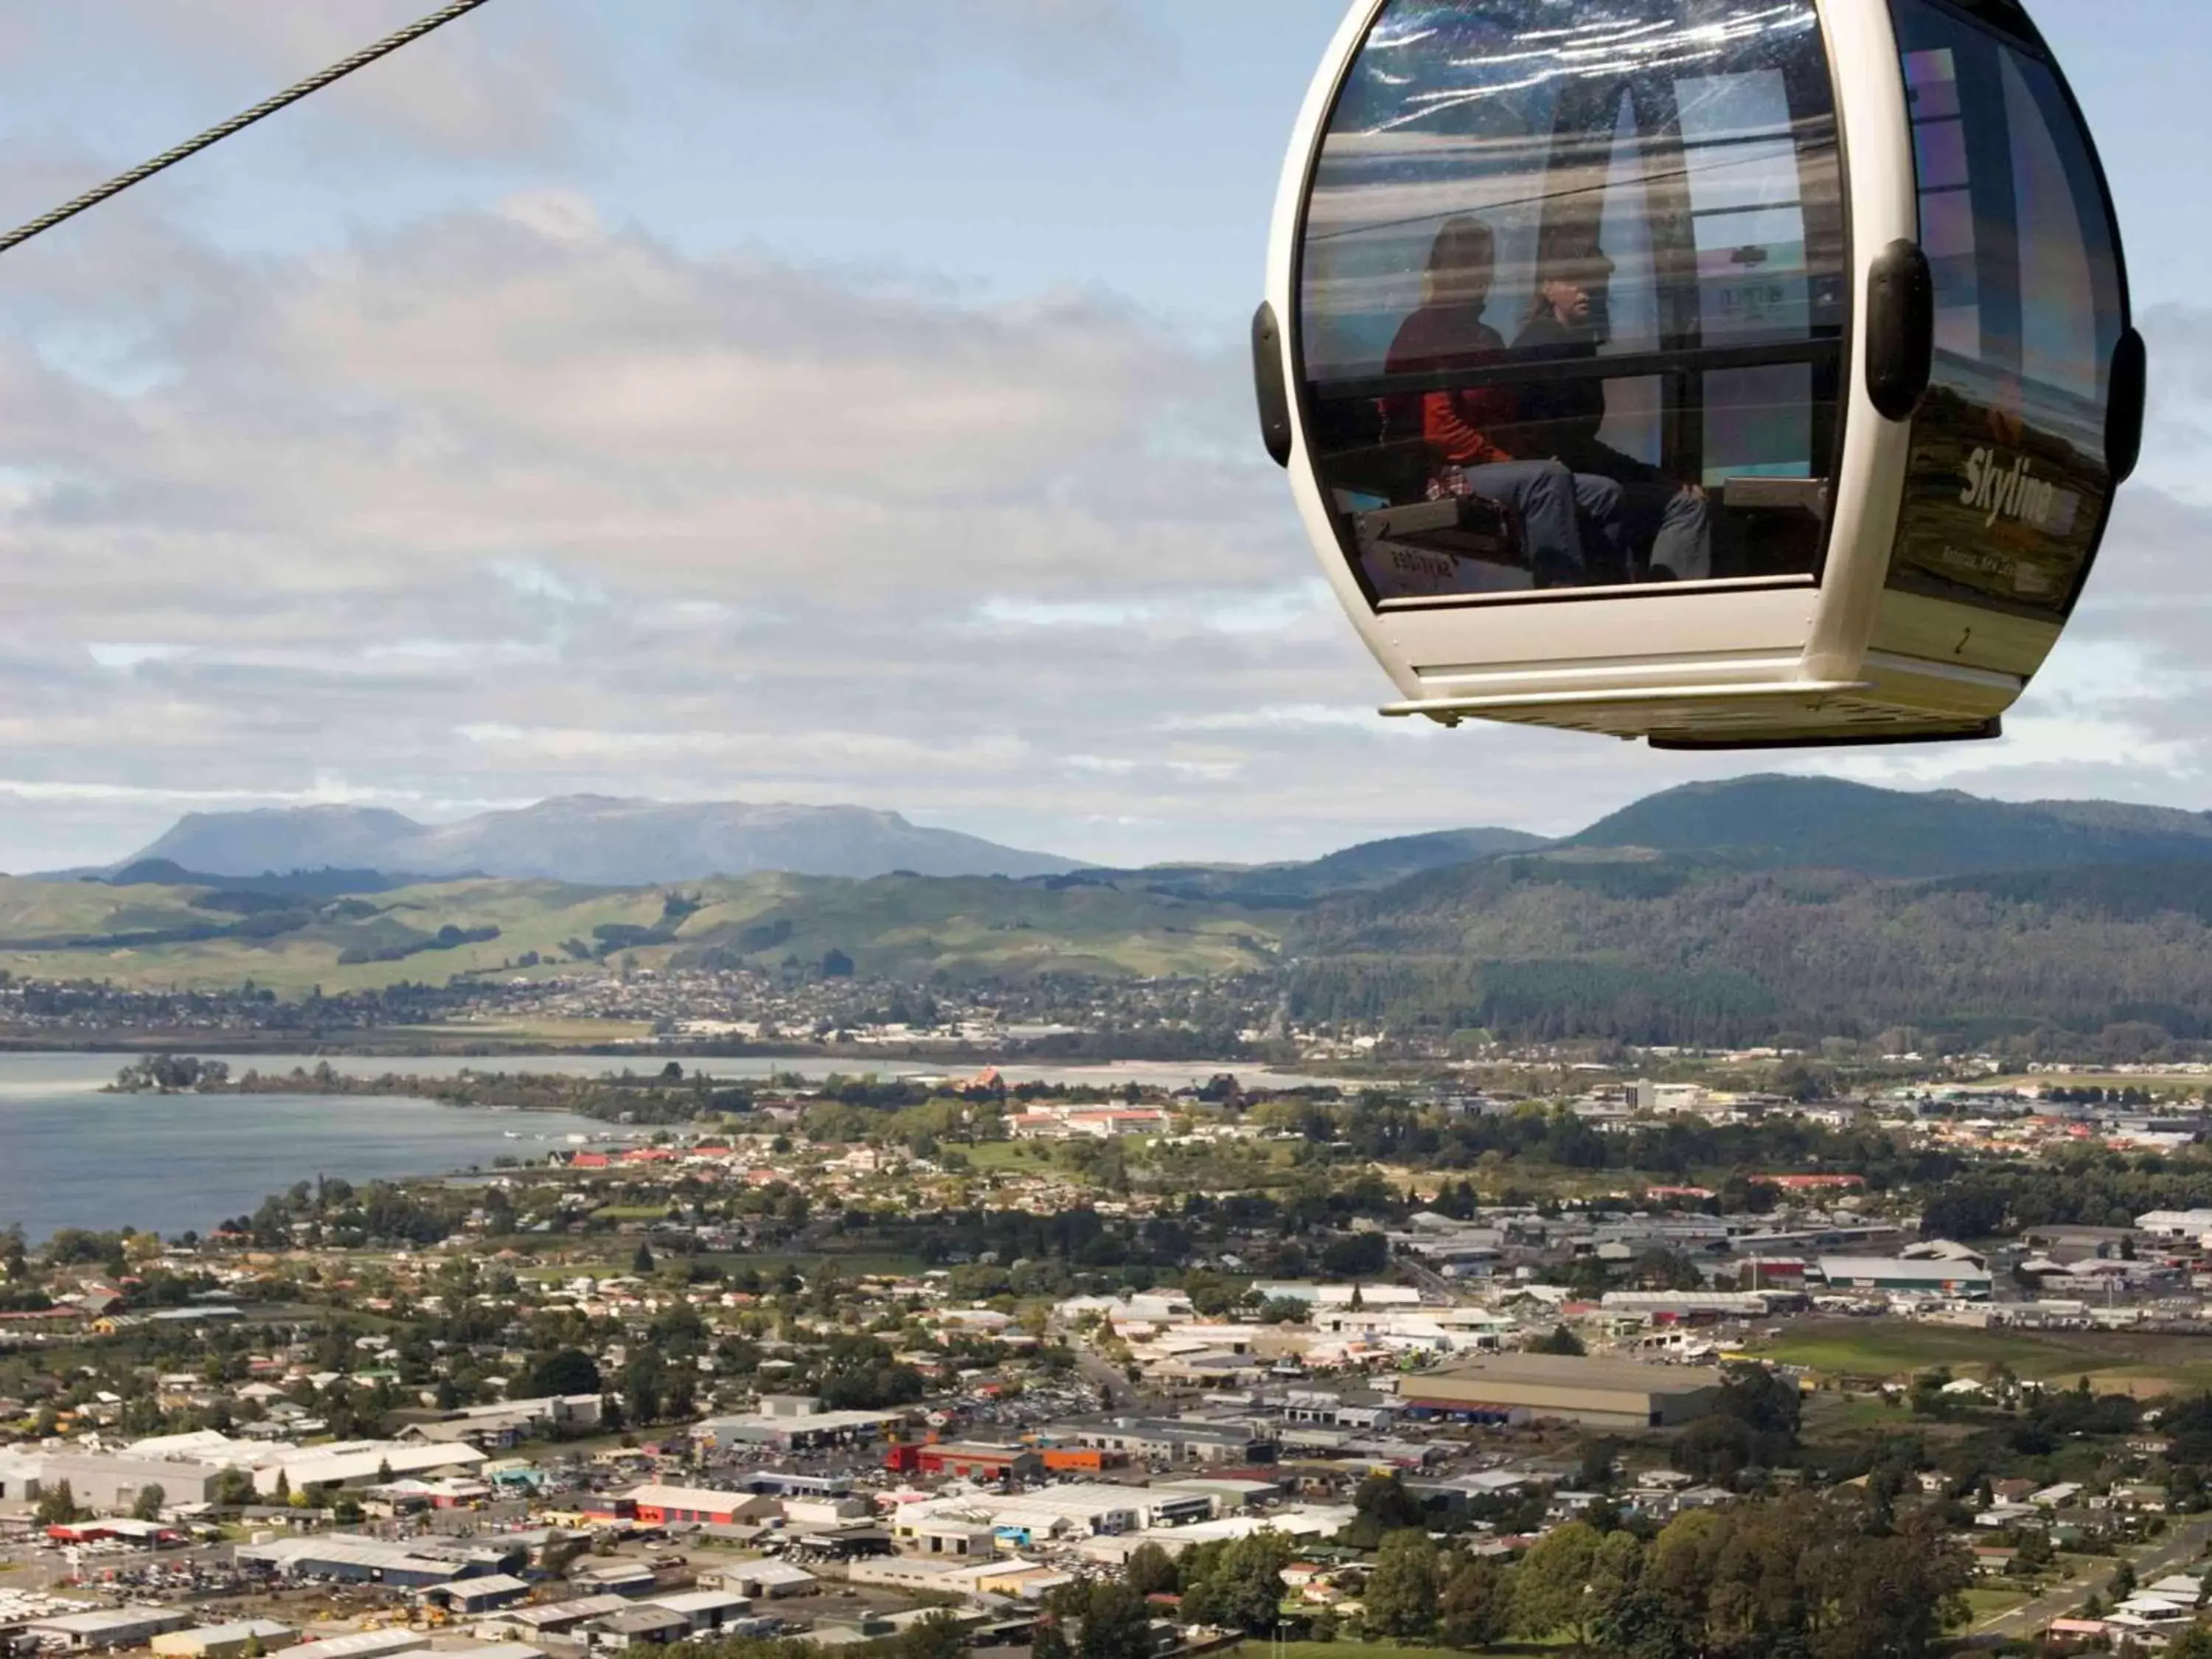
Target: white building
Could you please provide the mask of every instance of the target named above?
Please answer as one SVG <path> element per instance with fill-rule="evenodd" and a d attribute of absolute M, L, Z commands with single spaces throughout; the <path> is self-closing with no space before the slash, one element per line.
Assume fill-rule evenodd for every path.
<path fill-rule="evenodd" d="M 2174 1240 L 2199 1240 L 2212 1233 L 2212 1209 L 2199 1208 L 2183 1211 L 2160 1210 L 2147 1212 L 2136 1218 L 2135 1224 L 2137 1229 L 2160 1237 Z"/>

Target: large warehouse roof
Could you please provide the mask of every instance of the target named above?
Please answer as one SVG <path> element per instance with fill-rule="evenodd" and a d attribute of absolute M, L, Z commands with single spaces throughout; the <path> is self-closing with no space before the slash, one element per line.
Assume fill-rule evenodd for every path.
<path fill-rule="evenodd" d="M 1532 1353 L 1511 1353 L 1482 1357 L 1446 1371 L 1401 1378 L 1400 1395 L 1417 1398 L 1433 1382 L 1486 1382 L 1655 1394 L 1682 1394 L 1715 1386 L 1719 1379 L 1711 1371 L 1611 1359 Z"/>
<path fill-rule="evenodd" d="M 1400 1382 L 1400 1401 L 1415 1409 L 1480 1415 L 1519 1411 L 1608 1425 L 1656 1427 L 1687 1420 L 1708 1409 L 1721 1379 L 1711 1370 L 1566 1356 L 1515 1353 L 1486 1357 L 1445 1371 L 1405 1376 Z"/>

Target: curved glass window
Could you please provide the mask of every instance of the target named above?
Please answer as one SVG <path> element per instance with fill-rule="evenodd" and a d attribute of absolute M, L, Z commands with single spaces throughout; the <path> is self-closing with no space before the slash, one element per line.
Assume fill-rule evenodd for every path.
<path fill-rule="evenodd" d="M 1312 450 L 1350 557 L 1373 599 L 1389 608 L 1559 590 L 1686 580 L 1802 580 L 1816 574 L 1825 538 L 1826 480 L 1837 445 L 1841 343 L 1848 317 L 1844 219 L 1832 87 L 1811 0 L 1390 0 L 1351 67 L 1316 164 L 1303 244 L 1298 333 Z"/>
<path fill-rule="evenodd" d="M 2055 70 L 2028 40 L 1984 27 L 1927 0 L 1894 0 L 1918 163 L 1921 239 L 1936 277 L 1937 350 L 1932 390 L 1915 421 L 1911 470 L 1889 582 L 1893 588 L 2033 616 L 2062 617 L 2070 611 L 2102 532 L 2112 488 L 2105 453 L 2110 366 L 2126 325 L 2123 281 L 2107 205 L 2089 145 Z"/>

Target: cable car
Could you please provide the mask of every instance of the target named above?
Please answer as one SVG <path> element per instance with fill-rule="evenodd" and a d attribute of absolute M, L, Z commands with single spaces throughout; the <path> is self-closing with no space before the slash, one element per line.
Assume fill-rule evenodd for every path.
<path fill-rule="evenodd" d="M 2077 602 L 2142 439 L 2147 357 L 2132 325 L 2120 234 L 2095 147 L 2057 62 L 2017 0 L 1357 0 L 1310 93 L 1289 156 L 1254 344 L 1261 423 L 1337 594 L 1402 696 L 1385 714 L 1562 726 L 1687 749 L 1988 738 L 2049 654 Z"/>

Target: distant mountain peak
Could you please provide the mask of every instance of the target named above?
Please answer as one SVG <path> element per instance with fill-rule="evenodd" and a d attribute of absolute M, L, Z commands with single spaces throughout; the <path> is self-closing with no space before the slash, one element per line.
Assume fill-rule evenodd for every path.
<path fill-rule="evenodd" d="M 1054 875 L 1081 867 L 1077 861 L 1005 847 L 959 832 L 915 826 L 902 816 L 866 808 L 732 802 L 673 803 L 580 794 L 481 814 L 452 823 L 425 825 L 387 808 L 314 806 L 189 814 L 125 865 L 156 860 L 215 876 L 249 876 L 285 869 L 407 870 L 429 878 L 474 874 L 621 887 L 774 871 L 807 875 L 870 878 L 903 869 L 935 876 Z"/>

